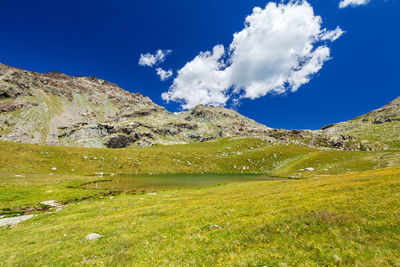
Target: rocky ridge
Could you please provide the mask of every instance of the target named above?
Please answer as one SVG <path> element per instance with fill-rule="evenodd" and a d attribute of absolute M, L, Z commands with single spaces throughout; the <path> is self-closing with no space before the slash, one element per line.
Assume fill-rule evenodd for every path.
<path fill-rule="evenodd" d="M 73 77 L 57 72 L 40 74 L 0 64 L 0 139 L 5 140 L 38 144 L 96 147 L 102 147 L 106 146 L 116 148 L 124 147 L 134 144 L 138 146 L 146 146 L 156 144 L 169 144 L 197 142 L 202 142 L 226 136 L 263 136 L 270 129 L 229 109 L 199 106 L 192 110 L 178 114 L 170 113 L 139 93 L 130 93 L 111 83 L 94 77 Z"/>
<path fill-rule="evenodd" d="M 337 135 L 342 134 L 350 136 L 354 136 L 361 140 L 364 140 L 364 144 L 374 144 L 374 147 L 378 147 L 382 149 L 393 148 L 400 148 L 400 97 L 398 97 L 382 107 L 345 122 L 327 125 L 321 128 L 322 132 L 329 135 Z"/>
<path fill-rule="evenodd" d="M 382 147 L 373 145 L 343 131 L 331 131 L 338 126 L 329 127 L 320 131 L 272 129 L 227 108 L 200 105 L 191 110 L 176 114 L 170 112 L 138 93 L 130 93 L 114 84 L 95 77 L 71 76 L 56 72 L 40 74 L 0 64 L 0 140 L 4 140 L 38 144 L 90 147 L 103 147 L 120 148 L 130 146 L 148 146 L 158 144 L 182 144 L 208 141 L 229 136 L 250 137 L 257 137 L 265 139 L 272 143 L 293 143 L 303 145 L 342 149 L 357 149 L 368 150 Z M 398 101 L 387 105 L 397 106 Z M 391 120 L 396 119 L 392 115 Z"/>

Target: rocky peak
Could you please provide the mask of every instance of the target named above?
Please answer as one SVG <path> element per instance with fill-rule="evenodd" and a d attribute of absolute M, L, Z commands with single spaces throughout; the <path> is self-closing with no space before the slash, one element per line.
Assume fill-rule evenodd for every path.
<path fill-rule="evenodd" d="M 207 119 L 208 120 L 212 120 L 224 118 L 236 118 L 240 116 L 242 116 L 235 111 L 220 107 L 206 106 L 202 105 L 198 105 L 190 111 L 190 116 Z"/>
<path fill-rule="evenodd" d="M 40 74 L 42 73 L 31 72 L 5 65 L 0 63 L 0 98 L 14 98 L 20 95 L 32 95 L 34 91 L 43 90 L 46 94 L 54 96 L 64 97 L 71 102 L 76 94 L 88 96 L 91 103 L 99 105 L 104 101 L 109 99 L 114 105 L 124 107 L 137 104 L 150 106 L 154 109 L 161 110 L 165 109 L 155 104 L 148 98 L 143 96 L 139 93 L 131 93 L 124 90 L 115 84 L 95 77 L 71 76 L 56 71 Z"/>
<path fill-rule="evenodd" d="M 400 107 L 400 96 L 390 102 L 386 105 L 383 107 L 382 108 L 382 109 L 385 108 Z"/>
<path fill-rule="evenodd" d="M 382 107 L 367 113 L 359 117 L 360 119 L 361 117 L 363 122 L 369 122 L 376 123 L 378 124 L 387 122 L 400 121 L 400 97 L 397 97 L 397 98 Z"/>
<path fill-rule="evenodd" d="M 351 120 L 339 123 L 328 125 L 321 128 L 322 131 L 327 134 L 344 134 L 357 137 L 362 140 L 364 140 L 364 145 L 367 141 L 371 145 L 382 148 L 386 147 L 400 147 L 400 96 L 382 107 L 357 117 Z"/>

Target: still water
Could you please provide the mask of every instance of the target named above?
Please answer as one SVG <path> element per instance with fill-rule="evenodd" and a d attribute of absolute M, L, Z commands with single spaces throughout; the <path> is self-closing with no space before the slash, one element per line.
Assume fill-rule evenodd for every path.
<path fill-rule="evenodd" d="M 113 181 L 105 181 L 86 184 L 85 188 L 129 191 L 134 190 L 137 192 L 152 192 L 173 189 L 208 186 L 236 182 L 239 182 L 269 180 L 283 180 L 282 178 L 278 178 L 258 175 L 235 175 L 213 174 L 181 174 L 175 175 L 122 175 L 111 177 Z"/>

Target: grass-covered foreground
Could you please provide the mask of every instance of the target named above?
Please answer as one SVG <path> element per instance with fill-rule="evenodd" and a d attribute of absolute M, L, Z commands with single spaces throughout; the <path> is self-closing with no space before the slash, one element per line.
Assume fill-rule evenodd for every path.
<path fill-rule="evenodd" d="M 291 145 L 273 145 L 258 139 L 228 138 L 209 143 L 112 150 L 39 146 L 0 141 L 0 217 L 26 213 L 35 214 L 35 217 L 16 226 L 0 228 L 0 266 L 68 266 L 78 264 L 94 265 L 151 266 L 379 266 L 395 266 L 400 264 L 400 150 L 370 152 L 321 150 Z M 161 191 L 156 194 L 120 194 L 106 197 L 107 191 L 83 189 L 80 185 L 103 178 L 93 174 L 102 172 L 119 174 L 200 173 L 264 174 L 274 176 L 300 178 L 281 181 L 263 181 L 238 183 L 190 189 Z M 37 211 L 45 200 L 69 203 L 60 209 L 53 208 L 46 211 Z M 92 232 L 103 236 L 99 239 L 90 242 L 84 238 Z"/>
<path fill-rule="evenodd" d="M 42 213 L 14 228 L 0 228 L 0 262 L 4 265 L 63 265 L 68 266 L 76 264 L 100 265 L 179 266 L 236 266 L 289 266 L 293 265 L 314 266 L 400 266 L 400 167 L 393 168 L 340 175 L 324 176 L 308 179 L 280 181 L 251 182 L 196 189 L 179 190 L 162 192 L 155 195 L 121 195 L 110 198 L 99 198 L 69 204 L 60 211 L 50 211 Z M 83 237 L 94 232 L 103 235 L 99 240 L 89 241 Z"/>

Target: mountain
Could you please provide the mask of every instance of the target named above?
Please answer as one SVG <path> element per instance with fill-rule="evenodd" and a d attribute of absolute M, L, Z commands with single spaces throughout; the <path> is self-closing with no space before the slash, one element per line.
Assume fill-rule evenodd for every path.
<path fill-rule="evenodd" d="M 400 97 L 398 97 L 386 105 L 382 107 L 372 111 L 348 121 L 335 124 L 328 125 L 321 128 L 322 131 L 327 134 L 343 134 L 353 136 L 368 142 L 371 143 L 380 144 L 385 148 L 400 148 Z"/>
<path fill-rule="evenodd" d="M 176 114 L 167 111 L 139 93 L 130 93 L 111 83 L 94 77 L 73 77 L 57 72 L 40 74 L 0 64 L 0 139 L 5 140 L 38 144 L 95 147 L 125 147 L 134 143 L 138 146 L 144 146 L 154 144 L 170 144 L 196 142 L 202 142 L 217 138 L 229 136 L 265 136 L 269 128 L 243 116 L 232 110 L 219 107 L 198 106 L 192 110 Z"/>
<path fill-rule="evenodd" d="M 87 147 L 101 147 L 120 148 L 130 146 L 148 146 L 158 144 L 182 144 L 207 141 L 230 136 L 263 138 L 272 143 L 290 143 L 307 146 L 354 150 L 365 150 L 380 149 L 384 146 L 376 140 L 363 139 L 361 135 L 357 135 L 341 124 L 333 125 L 319 131 L 272 129 L 227 108 L 200 105 L 191 110 L 179 113 L 172 113 L 138 93 L 130 93 L 114 84 L 95 77 L 69 76 L 59 72 L 41 73 L 32 72 L 9 66 L 0 63 L 0 140 L 39 144 Z M 373 112 L 386 115 L 384 119 L 376 115 L 385 125 L 387 119 L 396 120 L 389 112 Z M 398 106 L 398 100 L 388 104 L 388 110 Z M 368 123 L 377 125 L 377 121 Z"/>

